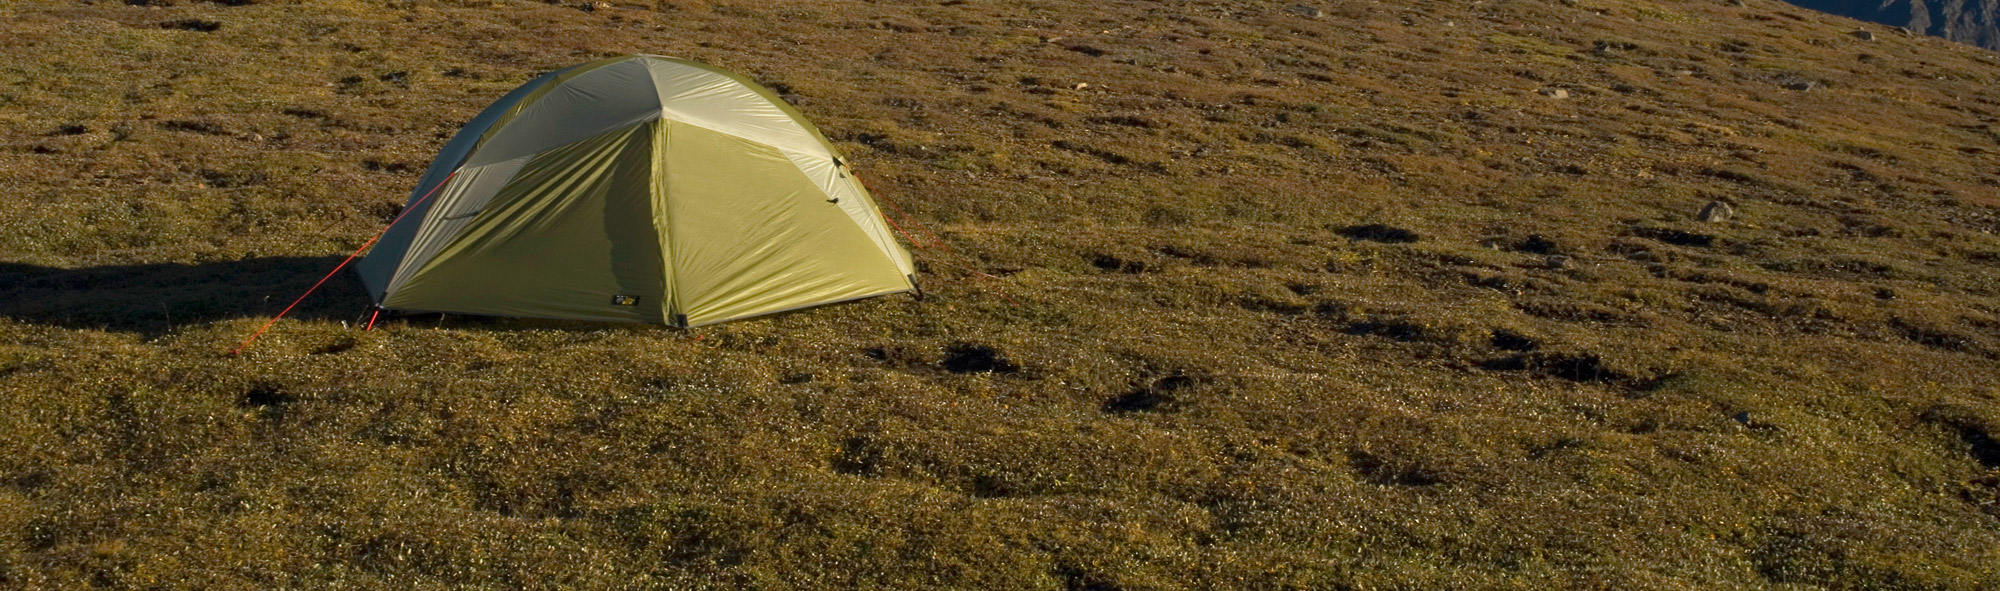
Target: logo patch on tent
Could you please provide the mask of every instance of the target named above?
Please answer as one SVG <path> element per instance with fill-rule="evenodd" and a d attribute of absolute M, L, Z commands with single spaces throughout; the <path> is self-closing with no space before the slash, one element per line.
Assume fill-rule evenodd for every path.
<path fill-rule="evenodd" d="M 639 296 L 627 295 L 613 295 L 611 299 L 611 304 L 618 306 L 624 306 L 628 307 L 637 305 L 639 301 Z"/>

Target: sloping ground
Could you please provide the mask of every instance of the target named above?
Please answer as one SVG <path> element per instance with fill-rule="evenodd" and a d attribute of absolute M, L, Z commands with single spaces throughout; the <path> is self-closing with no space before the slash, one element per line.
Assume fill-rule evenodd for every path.
<path fill-rule="evenodd" d="M 0 585 L 21 588 L 728 588 L 1261 589 L 1521 587 L 1986 589 L 2000 582 L 2000 56 L 1936 39 L 1847 34 L 1863 25 L 1774 3 L 1541 1 L 1331 3 L 986 1 L 599 4 L 145 0 L 10 3 L 0 18 L 0 361 Z M 345 275 L 239 359 L 225 351 L 392 216 L 432 151 L 485 103 L 541 71 L 628 51 L 687 56 L 747 72 L 786 95 L 839 142 L 921 245 L 928 299 L 888 298 L 697 330 L 434 316 L 356 329 L 367 301 Z M 1734 205 L 1729 221 L 1696 220 L 1717 199 Z"/>
<path fill-rule="evenodd" d="M 1906 28 L 1918 32 L 1993 49 L 2000 49 L 2000 1 L 1992 0 L 1785 0 L 1799 6 L 1864 20 Z"/>

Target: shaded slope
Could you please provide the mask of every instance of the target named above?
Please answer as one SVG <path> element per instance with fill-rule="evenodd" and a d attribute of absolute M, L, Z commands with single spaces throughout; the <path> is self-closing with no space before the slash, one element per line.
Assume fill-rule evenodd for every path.
<path fill-rule="evenodd" d="M 1795 5 L 1858 19 L 1907 28 L 1913 31 L 1992 49 L 2000 49 L 2000 3 L 1993 0 L 1786 0 Z"/>

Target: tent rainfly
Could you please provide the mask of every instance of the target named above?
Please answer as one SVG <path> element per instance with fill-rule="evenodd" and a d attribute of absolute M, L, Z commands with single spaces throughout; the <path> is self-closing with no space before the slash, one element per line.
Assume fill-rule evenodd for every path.
<path fill-rule="evenodd" d="M 638 55 L 605 59 L 552 72 L 525 83 L 480 113 L 446 144 L 418 183 L 403 213 L 356 268 L 379 308 L 391 310 L 659 323 L 690 327 L 915 289 L 912 256 L 896 242 L 875 202 L 820 132 L 772 92 L 737 74 L 682 59 Z"/>

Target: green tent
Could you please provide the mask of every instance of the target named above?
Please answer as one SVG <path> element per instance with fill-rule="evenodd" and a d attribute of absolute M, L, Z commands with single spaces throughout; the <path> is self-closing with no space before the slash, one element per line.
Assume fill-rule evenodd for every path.
<path fill-rule="evenodd" d="M 404 211 L 357 268 L 379 308 L 392 310 L 660 323 L 695 326 L 915 289 L 911 255 L 897 243 L 868 192 L 846 169 L 836 149 L 803 116 L 772 93 L 742 76 L 687 60 L 641 55 L 606 59 L 545 74 L 516 89 L 482 112 L 447 143 L 421 179 Z"/>

